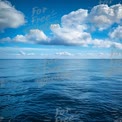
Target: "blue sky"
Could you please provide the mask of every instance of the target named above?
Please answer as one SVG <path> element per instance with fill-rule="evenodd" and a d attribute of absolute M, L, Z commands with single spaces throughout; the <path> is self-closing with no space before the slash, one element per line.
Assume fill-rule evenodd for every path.
<path fill-rule="evenodd" d="M 77 0 L 77 2 L 73 0 L 36 0 L 32 1 L 28 0 L 0 0 L 0 58 L 3 59 L 15 58 L 16 59 L 29 59 L 52 58 L 84 58 L 122 58 L 122 2 L 119 0 L 85 0 L 86 1 L 81 0 Z"/>

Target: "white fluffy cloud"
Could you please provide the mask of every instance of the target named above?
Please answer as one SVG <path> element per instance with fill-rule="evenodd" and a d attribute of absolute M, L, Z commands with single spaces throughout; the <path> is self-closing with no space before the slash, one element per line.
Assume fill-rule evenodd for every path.
<path fill-rule="evenodd" d="M 90 32 L 92 29 L 95 30 L 97 29 L 101 31 L 102 30 L 106 29 L 114 24 L 114 23 L 121 24 L 122 20 L 122 5 L 120 4 L 115 5 L 108 7 L 110 6 L 106 5 L 102 4 L 103 5 L 98 5 L 92 8 L 92 9 L 88 14 L 88 10 L 82 9 L 77 10 L 65 15 L 61 18 L 61 25 L 57 24 L 53 24 L 50 28 L 54 35 L 54 37 L 52 41 L 53 44 L 74 45 L 80 45 L 85 46 L 92 45 L 96 47 L 103 47 L 108 48 L 113 46 L 117 48 L 121 48 L 122 46 L 122 44 L 121 43 L 113 42 L 109 37 L 106 39 L 98 39 L 92 38 L 92 34 Z M 121 39 L 122 37 L 122 29 L 120 26 L 110 34 L 111 39 L 112 38 L 117 38 Z"/>
<path fill-rule="evenodd" d="M 83 45 L 90 42 L 91 38 L 90 34 L 86 32 L 82 31 L 79 30 L 79 29 L 67 27 L 60 27 L 58 24 L 56 28 L 56 25 L 52 25 L 51 28 L 51 29 L 55 36 L 53 41 L 51 42 L 54 44 L 70 45 Z"/>
<path fill-rule="evenodd" d="M 103 5 L 98 5 L 92 8 L 92 9 L 88 14 L 88 10 L 83 9 L 79 9 L 68 14 L 63 16 L 61 19 L 61 24 L 52 24 L 50 27 L 50 28 L 53 33 L 53 37 L 49 38 L 44 34 L 44 32 L 38 29 L 31 29 L 28 34 L 24 35 L 18 35 L 12 39 L 8 38 L 1 39 L 3 42 L 5 39 L 10 41 L 10 40 L 18 42 L 35 43 L 41 44 L 60 45 L 74 45 L 89 46 L 106 48 L 115 47 L 121 49 L 122 49 L 122 44 L 117 41 L 122 39 L 122 26 L 120 26 L 122 22 L 122 5 L 120 4 L 115 5 L 108 7 L 110 6 L 106 5 L 102 4 Z M 114 31 L 109 33 L 107 38 L 105 39 L 98 39 L 94 37 L 95 38 L 92 37 L 91 28 L 95 28 L 92 30 L 101 30 L 108 29 L 108 27 L 112 27 L 111 26 L 116 23 L 118 26 Z"/>
<path fill-rule="evenodd" d="M 2 31 L 7 28 L 16 28 L 24 24 L 25 23 L 24 14 L 21 12 L 15 9 L 15 7 L 11 5 L 11 3 L 7 1 L 4 1 L 0 0 L 0 31 Z"/>
<path fill-rule="evenodd" d="M 24 35 L 18 35 L 14 38 L 13 39 L 14 41 L 19 42 L 32 43 L 47 43 L 49 39 L 48 38 L 44 33 L 44 32 L 38 29 L 31 29 L 28 34 Z"/>
<path fill-rule="evenodd" d="M 112 46 L 113 44 L 113 42 L 107 40 L 95 39 L 90 43 L 94 45 L 93 46 L 102 48 L 103 47 L 108 48 Z"/>
<path fill-rule="evenodd" d="M 76 11 L 74 11 L 68 14 L 63 16 L 61 19 L 61 26 L 59 26 L 58 24 L 57 29 L 55 25 L 51 25 L 51 29 L 56 37 L 61 39 L 60 42 L 60 43 L 64 44 L 73 45 L 86 45 L 87 42 L 88 44 L 91 39 L 91 35 L 87 32 L 85 30 L 87 29 L 87 25 L 85 24 L 87 16 L 88 16 L 88 10 L 80 9 Z M 57 40 L 56 38 L 55 40 Z"/>
<path fill-rule="evenodd" d="M 108 35 L 113 39 L 118 40 L 122 40 L 122 26 L 117 26 L 119 27 L 115 28 L 115 30 Z"/>
<path fill-rule="evenodd" d="M 56 44 L 71 45 L 83 45 L 83 46 L 87 44 L 91 41 L 91 36 L 86 30 L 85 32 L 86 28 L 87 30 L 86 19 L 88 15 L 88 10 L 80 9 L 76 11 L 74 11 L 68 14 L 63 16 L 61 19 L 61 27 L 59 24 L 55 24 L 51 25 L 51 31 L 52 31 L 54 35 L 54 39 L 53 39 L 52 43 Z"/>
<path fill-rule="evenodd" d="M 103 5 L 99 5 L 94 7 L 93 8 L 89 14 L 88 20 L 92 25 L 100 30 L 103 30 L 109 27 L 113 24 L 115 23 L 120 24 L 122 19 L 122 5 L 120 4 L 115 5 L 108 7 L 110 6 L 106 5 L 102 4 Z"/>
<path fill-rule="evenodd" d="M 91 44 L 96 47 L 105 48 L 107 48 L 114 47 L 118 49 L 122 49 L 122 44 L 121 43 L 115 42 L 108 40 L 104 40 L 96 39 L 92 41 Z"/>
<path fill-rule="evenodd" d="M 63 27 L 67 27 L 67 26 L 71 28 L 71 27 L 74 28 L 75 27 L 76 29 L 77 26 L 82 24 L 83 26 L 83 22 L 84 24 L 88 15 L 88 10 L 80 9 L 76 11 L 73 11 L 67 15 L 64 15 L 61 19 L 62 25 Z"/>
<path fill-rule="evenodd" d="M 16 42 L 30 43 L 35 44 L 35 43 L 40 44 L 48 44 L 50 40 L 44 33 L 42 30 L 36 29 L 32 29 L 29 31 L 30 32 L 24 35 L 17 35 L 16 37 L 12 38 L 8 37 L 0 39 L 1 42 L 5 42 L 5 41 L 9 42 L 13 42 L 11 41 Z"/>

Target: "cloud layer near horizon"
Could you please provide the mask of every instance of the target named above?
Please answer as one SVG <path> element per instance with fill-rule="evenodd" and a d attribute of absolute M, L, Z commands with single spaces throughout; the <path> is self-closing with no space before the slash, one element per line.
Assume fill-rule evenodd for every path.
<path fill-rule="evenodd" d="M 2 43 L 4 41 L 10 41 L 28 43 L 33 43 L 51 45 L 79 45 L 84 46 L 103 47 L 107 48 L 111 47 L 115 47 L 119 49 L 122 49 L 122 43 L 121 45 L 122 35 L 122 5 L 120 4 L 115 5 L 108 7 L 110 6 L 102 4 L 93 7 L 89 13 L 88 10 L 84 9 L 79 9 L 61 17 L 61 24 L 54 24 L 50 25 L 50 28 L 53 34 L 53 37 L 49 37 L 45 35 L 45 34 L 42 30 L 36 29 L 31 29 L 27 34 L 23 35 L 17 35 L 16 37 L 12 38 L 9 37 L 1 39 Z M 4 2 L 0 1 L 2 3 L 1 6 L 5 9 L 1 9 L 2 18 L 3 18 L 0 23 L 1 30 L 10 27 L 15 28 L 25 23 L 24 16 L 20 11 L 18 11 L 9 3 Z M 102 31 L 107 30 L 115 24 L 119 25 L 107 34 L 107 38 L 103 39 L 95 38 L 92 37 L 92 32 L 98 31 L 102 33 Z M 12 17 L 7 14 L 12 14 L 8 12 L 12 12 L 13 16 Z M 7 17 L 10 21 L 3 21 L 3 19 L 6 20 Z M 14 19 L 15 23 L 12 22 Z"/>

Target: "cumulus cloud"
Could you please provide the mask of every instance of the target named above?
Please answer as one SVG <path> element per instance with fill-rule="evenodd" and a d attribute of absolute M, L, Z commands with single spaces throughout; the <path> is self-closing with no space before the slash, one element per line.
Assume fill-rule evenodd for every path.
<path fill-rule="evenodd" d="M 47 43 L 49 39 L 48 38 L 44 33 L 44 32 L 38 29 L 31 29 L 28 34 L 24 35 L 18 35 L 12 39 L 17 42 L 33 43 L 39 43 L 44 44 L 42 43 Z"/>
<path fill-rule="evenodd" d="M 109 27 L 113 24 L 115 23 L 120 24 L 122 19 L 122 5 L 120 4 L 115 5 L 108 7 L 110 6 L 106 5 L 102 4 L 103 5 L 98 5 L 94 7 L 93 8 L 89 14 L 88 20 L 92 25 L 100 30 L 103 30 Z"/>
<path fill-rule="evenodd" d="M 55 36 L 53 40 L 52 41 L 53 44 L 57 44 L 68 45 L 85 45 L 87 42 L 88 44 L 91 39 L 91 37 L 89 33 L 82 31 L 81 31 L 78 29 L 74 28 L 60 27 L 58 24 L 56 29 L 56 25 L 51 25 L 51 29 L 53 33 Z"/>
<path fill-rule="evenodd" d="M 107 48 L 114 47 L 115 48 L 122 49 L 122 44 L 117 42 L 115 42 L 108 40 L 104 40 L 96 39 L 91 42 L 91 43 L 94 47 Z"/>
<path fill-rule="evenodd" d="M 92 46 L 103 48 L 105 48 L 103 47 L 107 48 L 111 47 L 113 44 L 114 43 L 108 40 L 96 39 L 95 39 L 90 43 L 94 45 Z"/>
<path fill-rule="evenodd" d="M 80 45 L 85 46 L 92 45 L 96 47 L 103 47 L 108 48 L 112 46 L 119 48 L 121 48 L 121 44 L 120 43 L 116 43 L 112 41 L 111 40 L 109 37 L 105 39 L 102 40 L 102 39 L 93 38 L 91 32 L 91 30 L 99 30 L 99 31 L 107 29 L 114 24 L 117 23 L 118 25 L 121 24 L 122 16 L 122 5 L 120 4 L 115 5 L 108 7 L 110 6 L 106 5 L 102 4 L 103 5 L 98 5 L 92 8 L 90 12 L 88 14 L 88 10 L 83 9 L 79 9 L 68 14 L 63 16 L 61 19 L 61 25 L 57 24 L 52 24 L 50 28 L 54 35 L 53 39 L 52 39 L 51 43 L 55 44 L 70 45 Z M 113 37 L 121 39 L 121 27 L 119 26 L 115 31 L 110 34 L 110 37 L 113 38 Z M 118 33 L 120 35 L 117 37 Z"/>
<path fill-rule="evenodd" d="M 109 36 L 112 38 L 110 39 L 118 40 L 122 40 L 122 26 L 119 26 L 116 28 L 115 29 L 113 32 L 109 33 Z"/>
<path fill-rule="evenodd" d="M 42 30 L 36 29 L 31 29 L 27 34 L 23 35 L 18 35 L 13 38 L 8 37 L 0 39 L 0 42 L 20 42 L 24 43 L 39 44 L 48 44 L 50 40 L 44 33 Z"/>
<path fill-rule="evenodd" d="M 88 15 L 88 10 L 80 9 L 76 11 L 73 11 L 70 13 L 66 15 L 62 16 L 61 21 L 61 25 L 57 24 L 52 24 L 50 28 L 54 35 L 54 37 L 52 41 L 53 44 L 72 45 L 83 45 L 83 46 L 90 42 L 91 38 L 90 32 L 89 34 L 86 30 L 85 32 L 86 28 L 87 30 L 86 19 Z"/>
<path fill-rule="evenodd" d="M 2 31 L 7 28 L 16 28 L 24 24 L 25 22 L 25 18 L 23 13 L 15 9 L 15 7 L 11 5 L 11 3 L 7 1 L 4 1 L 0 0 L 0 31 Z"/>
<path fill-rule="evenodd" d="M 50 38 L 46 36 L 42 30 L 36 29 L 31 29 L 28 34 L 22 35 L 18 35 L 12 39 L 8 38 L 1 39 L 2 41 L 7 40 L 11 41 L 10 40 L 18 42 L 32 43 L 56 45 L 72 45 L 89 46 L 89 45 L 94 47 L 105 48 L 115 47 L 116 48 L 122 49 L 122 44 L 116 40 L 121 40 L 122 38 L 122 26 L 120 26 L 122 22 L 122 5 L 120 4 L 115 5 L 108 7 L 110 6 L 106 5 L 102 4 L 103 5 L 98 5 L 92 8 L 90 12 L 88 12 L 88 10 L 83 9 L 79 9 L 70 13 L 66 15 L 62 16 L 61 20 L 61 24 L 52 24 L 50 27 L 51 30 L 53 34 L 53 37 Z M 109 33 L 107 38 L 105 39 L 100 39 L 93 37 L 95 38 L 92 37 L 91 28 L 95 28 L 93 30 L 101 31 L 102 34 L 102 31 L 100 30 L 105 30 L 112 26 L 112 25 L 116 23 L 118 26 L 114 31 Z"/>
<path fill-rule="evenodd" d="M 71 28 L 71 27 L 74 28 L 75 27 L 76 29 L 76 26 L 82 24 L 83 26 L 83 22 L 84 24 L 88 15 L 88 10 L 80 9 L 76 10 L 78 11 L 73 11 L 67 15 L 65 15 L 61 18 L 62 26 L 65 27 L 67 26 Z"/>

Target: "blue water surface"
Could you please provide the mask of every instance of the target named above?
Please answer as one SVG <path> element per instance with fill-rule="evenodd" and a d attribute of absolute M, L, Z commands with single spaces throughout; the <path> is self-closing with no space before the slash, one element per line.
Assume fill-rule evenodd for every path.
<path fill-rule="evenodd" d="M 122 122 L 122 60 L 73 60 L 69 59 L 65 60 L 61 59 L 60 60 L 56 59 L 45 59 L 41 60 L 0 60 L 0 121 L 7 122 Z"/>

